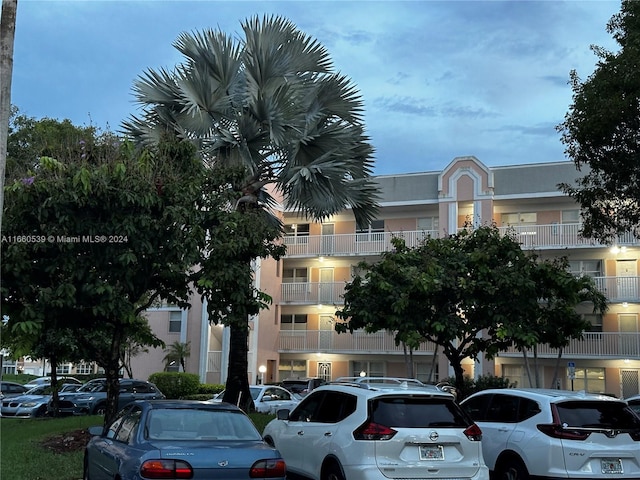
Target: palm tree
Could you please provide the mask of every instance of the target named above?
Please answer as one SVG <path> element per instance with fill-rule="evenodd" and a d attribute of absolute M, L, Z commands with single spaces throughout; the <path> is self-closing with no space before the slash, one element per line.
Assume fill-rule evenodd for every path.
<path fill-rule="evenodd" d="M 172 70 L 148 70 L 134 83 L 134 94 L 143 111 L 122 124 L 124 131 L 141 144 L 157 143 L 168 131 L 195 143 L 204 162 L 211 167 L 242 169 L 242 181 L 231 182 L 237 195 L 233 207 L 236 212 L 270 214 L 275 202 L 267 187 L 273 188 L 284 200 L 284 206 L 293 208 L 316 220 L 323 220 L 349 207 L 359 227 L 367 226 L 377 213 L 378 189 L 371 176 L 373 165 L 373 148 L 364 132 L 362 99 L 350 79 L 334 70 L 327 50 L 316 40 L 299 31 L 290 21 L 278 16 L 260 18 L 256 16 L 241 23 L 245 38 L 241 40 L 213 30 L 181 34 L 173 45 L 184 55 L 184 62 Z M 239 393 L 250 400 L 247 377 L 247 357 L 248 313 L 255 312 L 253 308 L 238 308 L 237 299 L 225 306 L 208 297 L 210 320 L 230 325 L 230 358 L 225 400 L 236 403 Z M 250 259 L 265 255 L 258 251 L 247 256 L 247 250 L 234 258 L 243 263 L 250 272 L 245 277 L 251 279 Z M 254 296 L 253 306 L 258 292 L 243 287 L 244 296 Z M 274 240 L 269 233 L 264 233 L 264 241 Z M 278 220 L 278 237 L 283 232 Z"/>
<path fill-rule="evenodd" d="M 171 364 L 171 362 L 178 362 L 181 367 L 183 372 L 186 371 L 185 360 L 187 358 L 190 356 L 190 342 L 184 343 L 177 341 L 164 350 L 166 354 L 163 360 L 167 366 Z"/>

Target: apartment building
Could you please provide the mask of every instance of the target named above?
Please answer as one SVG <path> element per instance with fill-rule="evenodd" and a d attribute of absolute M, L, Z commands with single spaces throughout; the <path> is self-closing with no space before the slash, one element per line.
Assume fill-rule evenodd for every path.
<path fill-rule="evenodd" d="M 352 215 L 348 210 L 322 223 L 311 222 L 292 211 L 282 211 L 286 232 L 287 256 L 279 261 L 267 260 L 256 263 L 256 283 L 273 298 L 272 306 L 250 321 L 249 349 L 249 382 L 271 383 L 292 377 L 320 377 L 330 380 L 341 376 L 370 375 L 406 376 L 409 362 L 416 378 L 434 382 L 453 375 L 446 358 L 437 352 L 434 345 L 426 343 L 408 355 L 387 332 L 340 334 L 335 332 L 335 312 L 340 308 L 345 284 L 357 273 L 359 261 L 375 262 L 383 251 L 391 250 L 391 237 L 402 235 L 409 245 L 416 245 L 425 235 L 440 236 L 456 231 L 468 222 L 478 225 L 494 222 L 506 231 L 512 227 L 524 249 L 534 249 L 542 257 L 568 256 L 574 274 L 592 276 L 611 304 L 605 315 L 594 315 L 588 306 L 581 307 L 591 326 L 581 340 L 572 340 L 558 359 L 558 351 L 542 345 L 538 348 L 537 370 L 542 386 L 604 392 L 623 398 L 640 393 L 640 285 L 638 274 L 640 241 L 629 236 L 610 247 L 580 236 L 580 212 L 575 202 L 556 188 L 560 182 L 572 183 L 579 175 L 572 162 L 488 167 L 475 157 L 457 157 L 441 171 L 378 176 L 382 197 L 379 217 L 364 229 L 357 229 Z M 187 371 L 199 374 L 204 383 L 223 383 L 227 376 L 228 329 L 207 323 L 206 305 L 196 298 L 188 312 L 167 305 L 149 311 L 148 318 L 154 330 L 168 345 L 175 341 L 190 342 L 191 354 L 187 361 Z M 491 360 L 465 361 L 465 373 L 473 378 L 487 373 L 505 377 L 523 387 L 529 385 L 522 354 L 512 349 Z M 164 368 L 162 349 L 154 349 L 133 359 L 134 375 L 141 379 Z M 557 367 L 559 381 L 551 385 Z"/>

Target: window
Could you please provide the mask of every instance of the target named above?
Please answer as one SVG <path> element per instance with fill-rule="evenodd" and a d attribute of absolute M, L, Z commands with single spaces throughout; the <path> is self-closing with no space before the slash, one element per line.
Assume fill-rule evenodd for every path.
<path fill-rule="evenodd" d="M 532 225 L 537 225 L 537 213 L 504 213 L 501 215 L 502 225 L 505 226 Z"/>
<path fill-rule="evenodd" d="M 278 373 L 281 380 L 289 378 L 299 378 L 307 376 L 306 371 L 307 371 L 306 364 L 306 360 L 281 360 Z"/>
<path fill-rule="evenodd" d="M 182 311 L 170 311 L 169 326 L 169 333 L 180 333 L 182 329 Z"/>
<path fill-rule="evenodd" d="M 572 224 L 579 223 L 580 221 L 580 211 L 577 209 L 573 210 L 563 210 L 561 213 L 561 223 L 566 224 Z"/>
<path fill-rule="evenodd" d="M 287 268 L 283 270 L 283 283 L 304 283 L 308 282 L 308 272 L 307 268 Z"/>
<path fill-rule="evenodd" d="M 372 377 L 381 377 L 385 376 L 384 369 L 384 364 L 385 363 L 381 362 L 352 361 L 352 376 L 360 376 L 361 372 L 365 372 L 365 376 Z"/>
<path fill-rule="evenodd" d="M 430 232 L 434 231 L 438 231 L 439 227 L 439 217 L 424 217 L 417 219 L 417 230 L 420 231 Z"/>
<path fill-rule="evenodd" d="M 603 320 L 601 314 L 582 314 L 583 318 L 589 322 L 591 326 L 587 331 L 592 332 L 603 332 Z"/>
<path fill-rule="evenodd" d="M 61 374 L 69 374 L 71 370 L 71 365 L 69 364 L 63 364 L 65 365 L 61 365 L 56 368 L 56 373 Z"/>
<path fill-rule="evenodd" d="M 602 276 L 602 260 L 574 260 L 569 262 L 569 268 L 571 273 L 577 276 L 586 276 L 595 277 Z"/>
<path fill-rule="evenodd" d="M 416 379 L 421 381 L 425 383 L 437 383 L 439 380 L 439 367 L 438 363 L 432 364 L 432 362 L 427 363 L 416 363 L 415 368 Z"/>
<path fill-rule="evenodd" d="M 293 315 L 281 315 L 281 331 L 307 330 L 307 314 L 295 314 Z"/>
<path fill-rule="evenodd" d="M 93 373 L 93 364 L 85 363 L 81 363 L 76 366 L 76 373 L 79 374 L 89 374 Z"/>
<path fill-rule="evenodd" d="M 356 229 L 356 241 L 379 241 L 384 239 L 384 220 L 373 220 L 367 228 L 361 229 Z"/>
<path fill-rule="evenodd" d="M 522 366 L 512 365 L 503 365 L 502 370 L 502 377 L 508 380 L 512 383 L 516 384 L 516 386 L 526 388 L 531 386 L 529 382 L 528 376 L 526 375 Z"/>
<path fill-rule="evenodd" d="M 572 385 L 574 390 L 584 390 L 590 393 L 605 393 L 605 368 L 575 368 L 575 378 Z"/>
<path fill-rule="evenodd" d="M 293 243 L 307 243 L 310 232 L 310 224 L 289 224 L 284 226 L 284 235 L 291 237 L 295 237 Z"/>

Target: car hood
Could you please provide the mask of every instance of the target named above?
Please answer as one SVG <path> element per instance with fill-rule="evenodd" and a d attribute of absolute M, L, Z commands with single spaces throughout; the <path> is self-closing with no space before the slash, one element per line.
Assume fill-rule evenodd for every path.
<path fill-rule="evenodd" d="M 37 401 L 47 402 L 51 399 L 51 395 L 19 395 L 21 396 L 11 397 L 7 398 L 13 403 L 14 402 L 24 403 L 26 402 Z"/>

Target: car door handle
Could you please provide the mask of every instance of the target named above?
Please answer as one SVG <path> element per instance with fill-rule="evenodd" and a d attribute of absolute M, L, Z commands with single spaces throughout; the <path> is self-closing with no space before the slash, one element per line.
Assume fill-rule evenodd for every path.
<path fill-rule="evenodd" d="M 328 431 L 329 432 L 325 432 L 324 435 L 325 437 L 329 437 L 332 436 L 332 432 Z"/>
<path fill-rule="evenodd" d="M 304 431 L 302 430 L 298 431 L 297 434 L 298 436 L 302 436 L 304 435 Z"/>
<path fill-rule="evenodd" d="M 507 432 L 510 430 L 507 428 L 498 428 L 498 431 L 503 432 Z"/>

